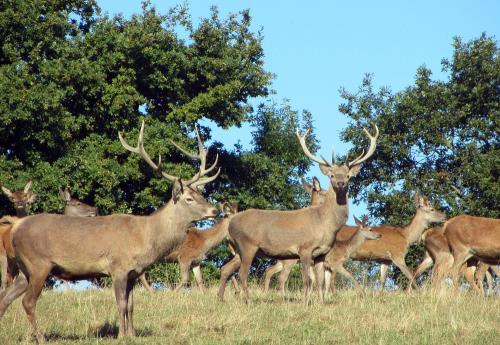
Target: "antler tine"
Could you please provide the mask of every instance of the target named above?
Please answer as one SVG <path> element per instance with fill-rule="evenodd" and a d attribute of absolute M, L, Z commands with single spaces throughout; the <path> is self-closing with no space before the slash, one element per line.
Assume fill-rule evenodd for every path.
<path fill-rule="evenodd" d="M 322 160 L 316 157 L 311 153 L 307 147 L 305 140 L 311 129 L 307 129 L 303 136 L 300 133 L 298 128 L 296 128 L 296 135 L 306 156 L 315 162 L 321 165 L 324 165 L 331 166 L 331 165 L 326 159 L 322 158 Z"/>
<path fill-rule="evenodd" d="M 125 140 L 120 132 L 118 133 L 119 139 L 123 147 L 127 150 L 131 152 L 139 154 L 146 162 L 149 165 L 156 171 L 160 171 L 163 177 L 173 182 L 179 179 L 178 177 L 169 174 L 164 172 L 160 170 L 161 159 L 161 155 L 159 159 L 158 165 L 153 162 L 144 147 L 144 132 L 145 122 L 143 119 L 139 133 L 137 147 L 133 147 L 128 144 Z"/>
<path fill-rule="evenodd" d="M 372 123 L 375 129 L 375 133 L 372 137 L 366 128 L 363 128 L 363 129 L 365 133 L 368 137 L 370 141 L 370 145 L 368 150 L 365 155 L 363 155 L 357 158 L 349 163 L 348 164 L 349 167 L 356 165 L 358 165 L 362 163 L 372 156 L 374 152 L 375 152 L 377 139 L 379 135 L 379 130 L 376 124 Z"/>
<path fill-rule="evenodd" d="M 213 181 L 219 176 L 221 169 L 220 171 L 220 166 L 216 173 L 212 176 L 209 177 L 199 178 L 198 181 L 192 183 L 191 186 L 192 188 L 196 188 L 200 186 L 204 185 Z"/>

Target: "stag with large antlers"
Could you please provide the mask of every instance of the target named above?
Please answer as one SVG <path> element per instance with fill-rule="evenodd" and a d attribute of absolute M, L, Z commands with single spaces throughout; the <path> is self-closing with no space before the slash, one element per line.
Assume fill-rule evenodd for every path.
<path fill-rule="evenodd" d="M 416 194 L 414 200 L 417 211 L 410 224 L 402 227 L 388 225 L 384 225 L 373 227 L 373 232 L 378 233 L 383 236 L 377 241 L 369 241 L 360 246 L 357 250 L 351 253 L 351 259 L 362 261 L 373 261 L 381 264 L 380 276 L 382 289 L 385 284 L 388 265 L 394 263 L 415 287 L 414 278 L 406 264 L 404 259 L 410 245 L 418 240 L 429 224 L 433 222 L 440 222 L 445 220 L 445 215 L 434 208 L 425 197 L 420 196 Z M 283 291 L 292 266 L 298 260 L 280 260 L 278 263 L 270 268 L 269 275 L 266 271 L 265 284 L 267 290 L 272 273 L 273 274 L 281 271 L 279 281 L 281 290 Z M 350 226 L 344 226 L 337 232 L 336 241 L 344 242 L 351 238 L 356 231 L 356 227 Z M 334 286 L 332 281 L 336 275 L 325 275 L 325 287 Z M 322 194 L 317 194 L 318 199 L 322 199 Z M 331 251 L 335 251 L 335 245 L 333 246 Z"/>
<path fill-rule="evenodd" d="M 22 273 L 9 288 L 0 303 L 0 318 L 13 300 L 25 292 L 22 302 L 37 341 L 41 342 L 45 339 L 36 322 L 35 313 L 35 306 L 48 274 L 65 279 L 85 279 L 108 275 L 112 278 L 119 315 L 119 337 L 135 335 L 133 323 L 133 302 L 132 291 L 136 278 L 153 263 L 166 255 L 179 245 L 185 238 L 187 229 L 193 221 L 216 216 L 218 211 L 203 198 L 196 188 L 214 180 L 221 170 L 209 178 L 204 176 L 216 167 L 217 159 L 209 169 L 205 167 L 207 153 L 197 132 L 200 153 L 194 157 L 201 159 L 200 170 L 193 178 L 186 181 L 167 173 L 161 169 L 161 158 L 157 164 L 152 161 L 144 147 L 144 121 L 139 132 L 138 145 L 134 147 L 128 145 L 120 133 L 120 141 L 127 150 L 138 154 L 156 171 L 173 184 L 171 201 L 150 216 L 138 216 L 121 214 L 84 218 L 50 214 L 42 214 L 23 218 L 14 225 L 12 242 Z"/>
<path fill-rule="evenodd" d="M 238 254 L 221 269 L 221 281 L 218 297 L 222 300 L 227 279 L 239 266 L 239 273 L 244 293 L 244 301 L 249 302 L 248 279 L 248 272 L 255 255 L 261 255 L 281 259 L 290 259 L 299 258 L 302 264 L 302 273 L 305 287 L 304 296 L 304 303 L 309 303 L 311 286 L 309 276 L 310 267 L 314 264 L 316 269 L 316 276 L 320 300 L 323 300 L 322 284 L 323 280 L 321 261 L 313 262 L 316 258 L 327 253 L 330 249 L 334 241 L 336 232 L 345 224 L 348 216 L 348 183 L 351 178 L 359 173 L 362 163 L 374 154 L 379 131 L 376 125 L 374 137 L 365 129 L 367 135 L 370 141 L 370 145 L 367 153 L 350 162 L 340 165 L 335 164 L 332 154 L 332 162 L 314 157 L 307 147 L 306 140 L 309 130 L 302 136 L 297 128 L 296 134 L 305 154 L 312 160 L 318 163 L 323 174 L 329 177 L 331 185 L 326 194 L 323 204 L 298 210 L 288 211 L 264 210 L 250 209 L 235 215 L 229 224 L 229 232 L 230 240 Z"/>

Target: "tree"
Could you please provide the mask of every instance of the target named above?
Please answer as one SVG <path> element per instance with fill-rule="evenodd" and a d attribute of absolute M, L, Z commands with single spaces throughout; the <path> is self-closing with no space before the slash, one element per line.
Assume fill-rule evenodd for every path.
<path fill-rule="evenodd" d="M 354 150 L 359 149 L 362 144 L 362 138 L 358 133 L 358 127 L 373 121 L 379 126 L 381 134 L 376 153 L 365 165 L 353 184 L 351 194 L 356 201 L 367 200 L 370 213 L 380 223 L 402 224 L 408 222 L 414 211 L 410 196 L 417 190 L 428 196 L 445 210 L 450 217 L 464 213 L 473 215 L 499 218 L 500 212 L 500 186 L 499 182 L 500 150 L 499 134 L 500 130 L 500 96 L 499 92 L 500 68 L 498 41 L 483 34 L 478 38 L 466 43 L 456 37 L 453 43 L 454 51 L 452 59 L 442 59 L 443 71 L 448 73 L 447 80 L 433 80 L 431 71 L 423 65 L 417 71 L 414 84 L 399 92 L 393 93 L 386 86 L 374 91 L 371 75 L 367 75 L 356 94 L 341 89 L 341 95 L 345 101 L 339 108 L 340 112 L 350 117 L 352 121 L 342 134 L 342 139 L 356 143 Z M 413 267 L 417 262 L 422 252 L 418 249 L 409 253 L 407 259 Z"/>
<path fill-rule="evenodd" d="M 202 119 L 211 119 L 216 126 L 227 128 L 251 121 L 255 127 L 253 149 L 229 149 L 218 143 L 213 144 L 209 160 L 213 161 L 217 152 L 221 155 L 222 176 L 205 190 L 205 195 L 215 201 L 230 199 L 240 201 L 241 207 L 296 208 L 305 202 L 299 193 L 298 177 L 306 172 L 310 164 L 299 152 L 298 143 L 293 153 L 288 152 L 290 142 L 297 143 L 293 133 L 295 126 L 311 126 L 311 116 L 306 113 L 302 122 L 298 113 L 285 106 L 270 104 L 260 106 L 255 113 L 251 104 L 254 98 L 268 96 L 272 74 L 264 70 L 264 57 L 261 34 L 250 30 L 251 18 L 248 10 L 221 18 L 216 8 L 197 25 L 193 25 L 186 6 L 175 6 L 166 15 L 160 14 L 147 1 L 143 5 L 142 12 L 129 18 L 101 16 L 99 8 L 94 0 L 6 0 L 0 5 L 0 182 L 12 189 L 20 188 L 31 178 L 39 197 L 32 212 L 59 212 L 63 207 L 57 196 L 59 187 L 69 186 L 76 197 L 98 207 L 100 214 L 121 213 L 147 214 L 152 212 L 168 199 L 170 184 L 156 174 L 137 157 L 124 151 L 118 140 L 118 131 L 123 131 L 130 142 L 136 139 L 141 119 L 146 119 L 145 139 L 147 151 L 153 156 L 162 155 L 164 169 L 175 176 L 190 176 L 198 168 L 170 144 L 168 138 L 195 150 L 196 140 L 192 134 L 194 125 Z M 12 213 L 8 200 L 2 195 L 0 199 L 0 214 Z M 201 127 L 200 131 L 205 142 L 210 139 L 210 127 Z M 161 272 L 161 267 L 156 267 L 153 273 Z"/>

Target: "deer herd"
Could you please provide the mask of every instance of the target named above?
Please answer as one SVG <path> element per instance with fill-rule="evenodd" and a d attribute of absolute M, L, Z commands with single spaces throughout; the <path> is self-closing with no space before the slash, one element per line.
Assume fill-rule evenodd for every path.
<path fill-rule="evenodd" d="M 60 191 L 59 195 L 65 206 L 64 214 L 30 214 L 30 205 L 37 199 L 30 180 L 21 191 L 12 192 L 3 185 L 2 190 L 16 209 L 16 216 L 5 216 L 0 219 L 0 259 L 2 283 L 0 294 L 0 320 L 13 300 L 24 294 L 22 304 L 37 342 L 44 342 L 44 337 L 35 318 L 35 307 L 49 274 L 57 279 L 70 280 L 94 279 L 104 276 L 111 277 L 119 315 L 119 337 L 135 335 L 133 321 L 133 288 L 138 278 L 147 289 L 152 290 L 144 275 L 145 270 L 157 261 L 178 262 L 181 268 L 180 289 L 188 284 L 190 268 L 200 289 L 204 287 L 200 265 L 209 251 L 227 238 L 233 256 L 221 269 L 218 299 L 223 301 L 227 281 L 231 278 L 238 292 L 240 287 L 233 273 L 238 272 L 245 303 L 250 301 L 248 278 L 251 264 L 256 256 L 277 259 L 276 263 L 265 272 L 264 287 L 268 291 L 272 275 L 279 272 L 279 287 L 284 297 L 286 283 L 292 266 L 300 261 L 304 288 L 304 303 L 309 304 L 314 283 L 321 303 L 333 285 L 337 272 L 359 286 L 357 281 L 345 266 L 347 259 L 380 263 L 380 286 L 384 289 L 388 266 L 394 264 L 408 280 L 408 288 L 416 287 L 415 278 L 433 264 L 432 284 L 439 287 L 446 277 L 450 277 L 454 286 L 458 287 L 458 278 L 462 273 L 473 288 L 484 293 L 483 280 L 486 275 L 490 284 L 493 275 L 499 275 L 500 251 L 500 220 L 463 215 L 446 220 L 445 214 L 435 209 L 425 197 L 415 194 L 416 211 L 410 224 L 403 226 L 384 225 L 370 226 L 366 217 L 361 220 L 354 217 L 356 226 L 347 226 L 349 181 L 359 173 L 364 162 L 375 153 L 379 132 L 375 124 L 373 134 L 363 129 L 369 141 L 368 150 L 352 161 L 337 164 L 332 153 L 332 161 L 314 156 L 307 147 L 306 141 L 309 131 L 302 134 L 297 129 L 296 134 L 305 155 L 319 166 L 320 170 L 330 181 L 328 189 L 323 190 L 315 177 L 311 185 L 303 180 L 304 187 L 311 195 L 310 206 L 301 209 L 284 211 L 253 209 L 238 212 L 236 204 L 223 203 L 219 210 L 225 215 L 209 230 L 192 229 L 192 222 L 216 218 L 221 212 L 202 196 L 202 187 L 219 177 L 220 168 L 215 172 L 219 156 L 207 167 L 207 151 L 196 128 L 198 152 L 193 153 L 172 142 L 177 149 L 189 158 L 199 161 L 199 171 L 187 181 L 163 171 L 161 157 L 155 163 L 144 148 L 144 120 L 140 129 L 136 146 L 129 145 L 120 132 L 119 139 L 125 149 L 140 156 L 150 167 L 173 185 L 171 198 L 168 203 L 149 216 L 118 214 L 100 216 L 95 208 L 71 197 L 70 190 Z M 414 273 L 406 266 L 405 257 L 410 246 L 422 239 L 427 255 Z M 445 222 L 442 226 L 426 230 L 431 224 Z"/>

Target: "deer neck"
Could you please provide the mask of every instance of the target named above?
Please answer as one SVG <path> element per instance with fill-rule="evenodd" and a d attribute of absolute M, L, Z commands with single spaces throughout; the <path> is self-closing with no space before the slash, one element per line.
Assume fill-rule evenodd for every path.
<path fill-rule="evenodd" d="M 365 238 L 361 235 L 361 231 L 358 230 L 353 234 L 347 242 L 347 246 L 346 257 L 350 257 L 352 253 L 354 253 L 362 246 L 365 241 Z"/>
<path fill-rule="evenodd" d="M 332 187 L 330 186 L 326 194 L 324 203 L 320 206 L 322 217 L 325 221 L 329 221 L 332 228 L 336 230 L 346 223 L 348 215 L 348 203 L 343 203 L 343 199 L 339 205 L 338 201 L 338 197 Z M 340 197 L 343 198 L 344 196 Z"/>
<path fill-rule="evenodd" d="M 227 237 L 228 233 L 228 227 L 230 218 L 223 218 L 223 219 L 213 226 L 212 229 L 206 231 L 210 233 L 210 235 L 207 241 L 207 247 L 211 247 L 218 244 L 224 240 Z"/>
<path fill-rule="evenodd" d="M 16 208 L 16 215 L 18 218 L 22 218 L 28 216 L 28 210 L 25 208 Z"/>
<path fill-rule="evenodd" d="M 149 218 L 147 230 L 150 235 L 151 246 L 155 252 L 155 256 L 161 256 L 168 255 L 172 250 L 180 245 L 185 238 L 189 227 L 195 219 L 183 214 L 182 209 L 171 200 L 167 204 L 153 214 L 148 217 Z"/>
<path fill-rule="evenodd" d="M 408 245 L 418 241 L 421 238 L 422 234 L 429 224 L 427 220 L 424 217 L 422 213 L 418 209 L 410 224 L 405 227 L 404 230 L 405 235 Z"/>

